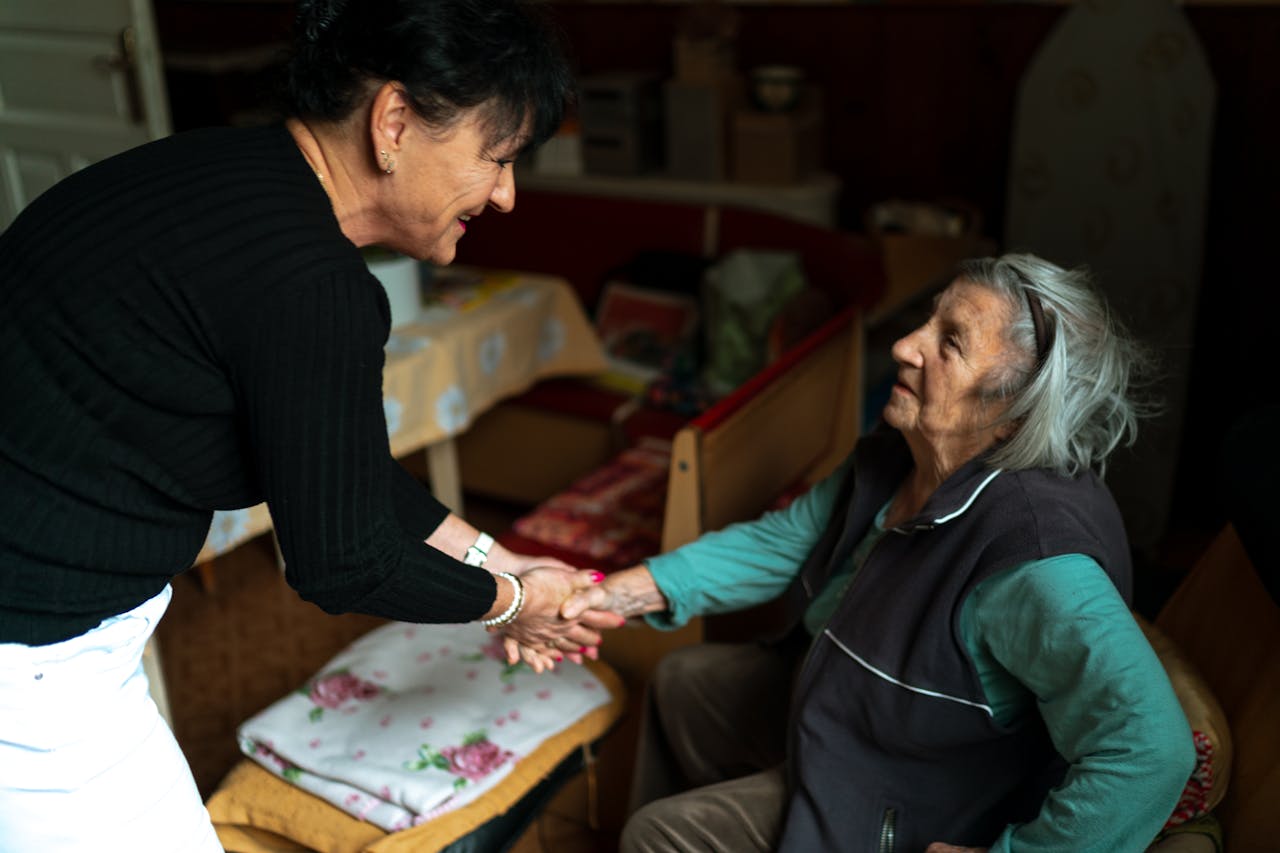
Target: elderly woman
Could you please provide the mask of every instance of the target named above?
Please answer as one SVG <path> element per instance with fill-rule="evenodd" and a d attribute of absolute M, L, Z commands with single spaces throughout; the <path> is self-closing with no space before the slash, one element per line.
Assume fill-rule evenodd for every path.
<path fill-rule="evenodd" d="M 543 566 L 503 549 L 440 505 L 390 455 L 380 387 L 390 311 L 359 250 L 373 243 L 444 265 L 480 214 L 513 208 L 513 158 L 555 130 L 572 82 L 558 46 L 530 5 L 516 0 L 354 0 L 304 3 L 288 79 L 293 118 L 275 127 L 197 131 L 158 141 L 83 169 L 38 198 L 0 237 L 0 683 L 0 850 L 210 851 L 220 849 L 181 752 L 149 698 L 138 657 L 169 601 L 171 578 L 192 565 L 215 510 L 268 502 L 293 588 L 328 612 L 363 612 L 401 621 L 497 623 L 534 650 L 566 635 L 580 646 L 599 642 L 597 632 L 562 620 L 556 610 L 572 590 L 592 583 L 593 573 Z"/>
<path fill-rule="evenodd" d="M 678 626 L 695 614 L 735 610 L 772 598 L 789 586 L 806 602 L 799 629 L 802 665 L 781 646 L 697 646 L 668 657 L 654 679 L 632 804 L 651 803 L 632 816 L 623 835 L 623 850 L 944 851 L 975 848 L 1008 851 L 1137 851 L 1150 843 L 1172 811 L 1195 761 L 1190 731 L 1162 668 L 1128 610 L 1131 565 L 1124 530 L 1113 500 L 1097 475 L 1111 450 L 1135 432 L 1136 411 L 1128 396 L 1136 354 L 1081 271 L 1066 271 L 1027 254 L 964 262 L 922 326 L 893 345 L 898 372 L 881 429 L 861 440 L 844 466 L 786 509 L 703 537 L 686 547 L 614 575 L 565 604 L 569 617 L 589 606 L 649 617 L 658 626 Z"/>

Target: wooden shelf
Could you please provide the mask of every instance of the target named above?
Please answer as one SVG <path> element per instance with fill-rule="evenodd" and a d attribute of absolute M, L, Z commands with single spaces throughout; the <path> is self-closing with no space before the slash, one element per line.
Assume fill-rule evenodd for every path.
<path fill-rule="evenodd" d="M 660 174 L 632 176 L 568 175 L 543 174 L 526 168 L 517 176 L 517 189 L 602 197 L 614 197 L 751 208 L 789 217 L 799 221 L 833 228 L 836 221 L 836 205 L 842 182 L 832 174 L 820 174 L 800 185 L 759 185 L 722 181 L 698 181 L 670 178 Z"/>

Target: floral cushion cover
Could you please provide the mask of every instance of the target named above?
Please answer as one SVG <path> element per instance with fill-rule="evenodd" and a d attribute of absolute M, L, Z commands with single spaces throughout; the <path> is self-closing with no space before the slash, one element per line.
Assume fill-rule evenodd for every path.
<path fill-rule="evenodd" d="M 370 632 L 343 650 L 298 690 L 243 723 L 238 732 L 241 750 L 264 768 L 358 818 L 391 832 L 419 824 L 473 802 L 505 777 L 521 758 L 592 710 L 610 702 L 610 693 L 591 671 L 569 663 L 539 676 L 522 664 L 507 665 L 498 638 L 477 625 L 423 625 L 394 622 Z"/>

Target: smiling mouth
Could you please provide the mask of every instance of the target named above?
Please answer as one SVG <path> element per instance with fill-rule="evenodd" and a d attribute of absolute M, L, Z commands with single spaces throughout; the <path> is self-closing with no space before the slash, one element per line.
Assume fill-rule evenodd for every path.
<path fill-rule="evenodd" d="M 467 230 L 469 222 L 472 218 L 470 214 L 465 214 L 458 217 L 457 220 L 459 224 L 464 232 Z"/>

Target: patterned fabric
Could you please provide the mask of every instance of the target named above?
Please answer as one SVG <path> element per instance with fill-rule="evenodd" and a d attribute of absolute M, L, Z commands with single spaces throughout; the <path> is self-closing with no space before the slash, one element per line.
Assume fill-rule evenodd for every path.
<path fill-rule="evenodd" d="M 1201 731 L 1193 730 L 1193 736 L 1196 752 L 1196 763 L 1192 774 L 1171 816 L 1164 826 L 1166 830 L 1208 814 L 1210 810 L 1209 803 L 1209 795 L 1213 785 L 1214 775 L 1214 751 L 1213 744 L 1208 735 Z"/>
<path fill-rule="evenodd" d="M 267 769 L 354 816 L 391 832 L 415 825 L 475 801 L 511 771 L 520 758 L 610 698 L 608 692 L 590 671 L 568 663 L 539 677 L 522 664 L 507 665 L 498 638 L 477 625 L 420 625 L 396 622 L 370 632 L 335 657 L 300 689 L 244 723 L 238 732 L 242 751 Z"/>
<path fill-rule="evenodd" d="M 624 451 L 608 464 L 595 470 L 514 523 L 513 530 L 517 535 L 553 548 L 620 566 L 630 565 L 659 552 L 670 459 L 670 442 L 643 438 L 639 444 Z"/>

